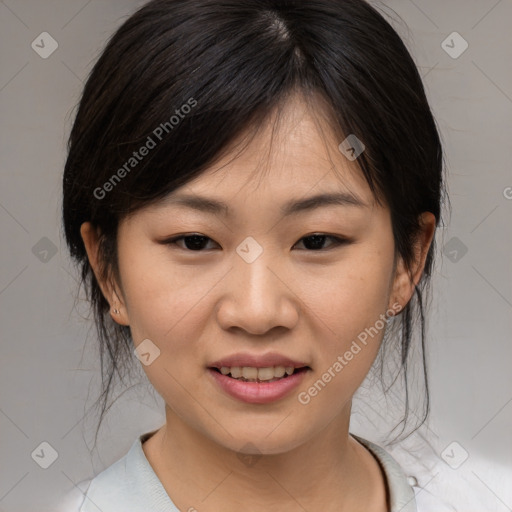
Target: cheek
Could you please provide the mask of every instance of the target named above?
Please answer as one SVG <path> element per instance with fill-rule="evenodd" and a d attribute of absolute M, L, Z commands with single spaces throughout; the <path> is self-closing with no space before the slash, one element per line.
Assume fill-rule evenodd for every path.
<path fill-rule="evenodd" d="M 315 313 L 313 318 L 317 318 L 319 323 L 328 335 L 326 343 L 329 352 L 341 350 L 366 329 L 374 325 L 381 315 L 385 313 L 388 305 L 392 267 L 392 254 L 388 251 L 361 246 L 348 257 L 332 268 L 329 272 L 308 281 L 304 286 L 303 292 L 304 302 L 309 310 Z"/>
<path fill-rule="evenodd" d="M 123 284 L 124 297 L 133 339 L 136 346 L 145 339 L 151 340 L 160 350 L 160 356 L 154 363 L 144 369 L 157 389 L 158 383 L 153 381 L 161 379 L 166 382 L 166 387 L 173 386 L 173 382 L 166 370 L 181 381 L 198 378 L 203 370 L 204 352 L 197 341 L 205 338 L 202 333 L 213 310 L 212 291 L 225 273 L 225 269 L 213 268 L 198 275 L 198 267 L 173 265 L 163 251 L 152 249 L 145 250 L 140 246 L 136 251 L 126 247 L 128 252 L 120 253 L 119 263 Z"/>
<path fill-rule="evenodd" d="M 165 263 L 165 258 L 142 252 L 136 254 L 130 254 L 123 262 L 120 256 L 120 267 L 131 331 L 135 346 L 148 338 L 160 351 L 157 358 L 148 365 L 141 365 L 154 388 L 171 408 L 188 417 L 202 413 L 200 409 L 194 410 L 190 402 L 190 395 L 200 395 L 195 387 L 204 372 L 203 358 L 204 353 L 196 341 L 203 338 L 202 331 L 207 320 L 208 307 L 211 311 L 208 293 L 219 279 L 216 271 L 213 276 L 206 273 L 199 280 L 196 269 L 177 268 Z"/>
<path fill-rule="evenodd" d="M 179 324 L 180 320 L 188 318 L 188 314 L 208 289 L 208 282 L 213 277 L 205 275 L 206 279 L 199 279 L 193 268 L 173 265 L 170 258 L 166 254 L 166 247 L 156 248 L 146 241 L 146 244 L 120 245 L 119 254 L 119 265 L 122 278 L 125 302 L 128 314 L 133 337 L 136 343 L 140 337 L 148 337 L 152 336 L 164 343 L 166 334 L 171 334 Z"/>
<path fill-rule="evenodd" d="M 311 308 L 315 304 L 316 325 L 314 329 L 316 334 L 315 360 L 314 375 L 298 392 L 298 401 L 311 416 L 328 416 L 325 421 L 331 421 L 345 407 L 366 377 L 371 368 L 379 349 L 386 327 L 386 322 L 383 317 L 387 309 L 388 290 L 390 277 L 387 265 L 378 266 L 372 261 L 373 266 L 367 266 L 362 258 L 359 263 L 351 268 L 350 272 L 342 273 L 339 278 L 326 281 L 324 289 L 318 288 L 310 293 Z"/>
<path fill-rule="evenodd" d="M 315 321 L 314 331 L 317 346 L 313 351 L 315 358 L 314 376 L 301 389 L 297 400 L 312 414 L 324 414 L 328 410 L 332 420 L 352 397 L 368 373 L 375 359 L 385 332 L 386 322 L 382 318 L 387 309 L 390 282 L 393 262 L 391 249 L 385 252 L 381 248 L 361 247 L 329 273 L 329 279 L 314 280 L 310 283 L 306 303 L 314 314 L 309 316 Z"/>

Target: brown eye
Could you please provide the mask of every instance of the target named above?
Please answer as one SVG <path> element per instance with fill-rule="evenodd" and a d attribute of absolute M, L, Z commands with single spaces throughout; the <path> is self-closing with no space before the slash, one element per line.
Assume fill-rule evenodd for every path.
<path fill-rule="evenodd" d="M 322 234 L 314 234 L 302 238 L 298 243 L 304 240 L 304 245 L 307 250 L 318 251 L 327 250 L 323 247 L 327 239 L 334 241 L 326 248 L 328 249 L 343 245 L 350 243 L 350 240 L 343 238 L 330 235 Z"/>
<path fill-rule="evenodd" d="M 182 235 L 169 239 L 164 242 L 167 245 L 176 245 L 182 249 L 191 251 L 200 252 L 205 248 L 207 242 L 213 240 L 203 235 L 197 234 L 190 235 Z M 182 245 L 177 243 L 183 241 Z"/>

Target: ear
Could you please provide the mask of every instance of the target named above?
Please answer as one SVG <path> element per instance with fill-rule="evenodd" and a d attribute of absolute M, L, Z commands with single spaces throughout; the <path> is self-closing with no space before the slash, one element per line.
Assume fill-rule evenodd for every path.
<path fill-rule="evenodd" d="M 414 247 L 414 259 L 409 270 L 405 267 L 402 257 L 399 257 L 396 267 L 390 296 L 389 309 L 397 310 L 397 304 L 401 305 L 399 311 L 402 311 L 410 300 L 414 292 L 416 286 L 420 280 L 425 266 L 426 258 L 434 236 L 436 225 L 436 220 L 434 215 L 430 212 L 423 212 L 420 216 L 420 231 L 417 236 Z"/>
<path fill-rule="evenodd" d="M 96 229 L 90 222 L 86 222 L 81 225 L 80 231 L 86 250 L 89 262 L 99 285 L 103 295 L 109 304 L 111 317 L 117 323 L 121 325 L 129 325 L 129 321 L 123 295 L 119 286 L 112 277 L 102 275 L 100 256 L 99 251 L 98 252 L 101 233 L 99 229 Z"/>

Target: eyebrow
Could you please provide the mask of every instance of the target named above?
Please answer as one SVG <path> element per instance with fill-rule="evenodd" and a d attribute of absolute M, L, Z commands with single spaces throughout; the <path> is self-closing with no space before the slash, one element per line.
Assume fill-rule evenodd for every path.
<path fill-rule="evenodd" d="M 338 193 L 322 193 L 303 199 L 293 199 L 284 204 L 280 209 L 283 216 L 289 216 L 327 206 L 348 206 L 364 208 L 369 206 L 353 194 L 346 192 L 340 192 Z M 228 217 L 230 214 L 230 207 L 225 203 L 216 199 L 202 196 L 183 194 L 169 197 L 165 202 L 168 204 L 176 204 L 200 211 Z"/>

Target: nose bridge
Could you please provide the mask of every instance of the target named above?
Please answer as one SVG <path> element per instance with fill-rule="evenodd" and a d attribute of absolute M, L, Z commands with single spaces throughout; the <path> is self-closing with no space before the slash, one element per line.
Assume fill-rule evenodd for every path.
<path fill-rule="evenodd" d="M 248 237 L 239 244 L 236 250 L 237 254 L 235 258 L 235 270 L 237 281 L 240 285 L 240 289 L 241 295 L 237 297 L 243 303 L 246 298 L 255 313 L 261 307 L 266 310 L 274 305 L 268 302 L 276 300 L 275 294 L 279 292 L 279 286 L 276 282 L 276 277 L 270 268 L 272 261 L 276 262 L 276 257 L 273 255 L 271 250 L 258 242 L 252 237 Z"/>
<path fill-rule="evenodd" d="M 219 311 L 219 321 L 227 328 L 236 326 L 254 334 L 262 334 L 276 326 L 283 326 L 291 328 L 297 320 L 297 311 L 287 291 L 286 287 L 278 275 L 277 256 L 271 249 L 267 249 L 252 237 L 247 237 L 236 249 L 233 261 L 233 267 L 229 277 L 229 283 L 226 295 Z"/>

